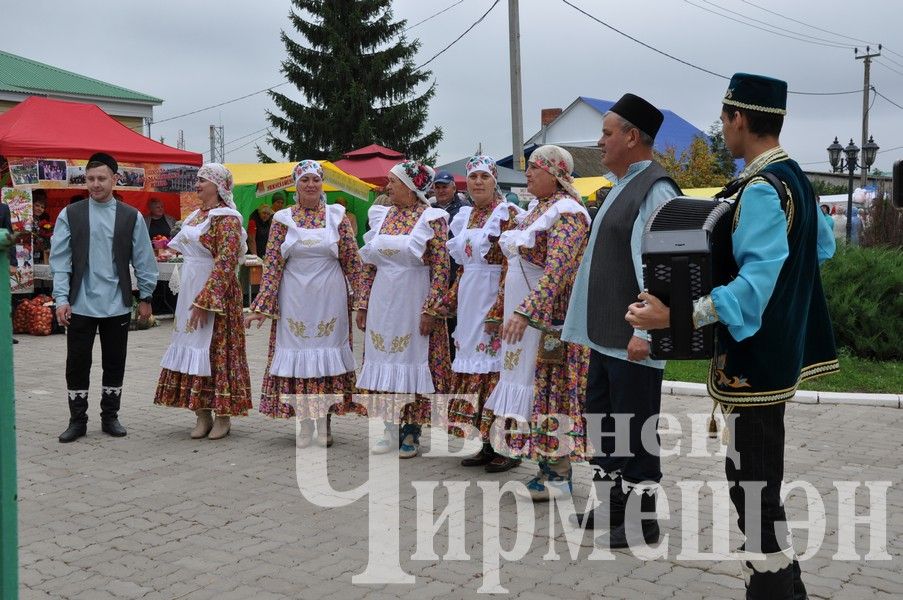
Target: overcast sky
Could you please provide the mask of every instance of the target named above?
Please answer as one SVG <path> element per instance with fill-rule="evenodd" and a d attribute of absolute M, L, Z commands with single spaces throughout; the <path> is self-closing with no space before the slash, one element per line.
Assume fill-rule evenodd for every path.
<path fill-rule="evenodd" d="M 572 0 L 576 5 L 623 32 L 676 57 L 724 76 L 743 70 L 787 79 L 791 90 L 811 92 L 860 91 L 856 94 L 829 96 L 790 95 L 782 143 L 808 169 L 828 168 L 825 149 L 836 134 L 844 144 L 852 137 L 859 145 L 861 132 L 863 60 L 855 60 L 851 46 L 865 47 L 861 40 L 889 45 L 872 67 L 872 82 L 879 92 L 903 108 L 903 2 L 899 0 L 799 0 L 792 2 L 773 0 Z M 165 99 L 153 114 L 156 122 L 263 89 L 283 81 L 278 68 L 285 55 L 278 33 L 288 27 L 289 0 L 159 0 L 149 3 L 97 0 L 89 2 L 18 1 L 2 37 L 4 50 Z M 520 0 L 524 136 L 537 132 L 542 107 L 565 107 L 580 95 L 614 100 L 628 90 L 673 111 L 705 131 L 718 116 L 727 81 L 676 62 L 614 32 L 558 0 Z M 438 88 L 430 109 L 430 125 L 441 125 L 446 135 L 438 147 L 441 163 L 472 153 L 481 142 L 484 150 L 499 157 L 511 154 L 507 0 L 501 0 L 480 25 L 429 65 Z M 183 129 L 188 150 L 209 151 L 208 125 L 223 124 L 228 162 L 256 162 L 254 147 L 267 124 L 264 111 L 273 105 L 264 93 L 220 107 L 153 126 L 152 135 L 175 146 L 178 131 Z M 494 0 L 464 0 L 446 12 L 414 28 L 405 35 L 422 40 L 417 64 L 427 60 L 472 24 Z M 903 109 L 873 95 L 869 129 L 882 149 L 876 165 L 885 171 L 903 155 Z M 453 4 L 456 0 L 394 0 L 394 16 L 411 25 Z M 787 30 L 784 35 L 820 37 L 818 44 L 785 38 L 711 13 L 720 10 L 732 19 L 754 18 Z M 813 29 L 764 11 L 762 7 L 821 29 Z M 298 98 L 288 85 L 278 89 Z"/>

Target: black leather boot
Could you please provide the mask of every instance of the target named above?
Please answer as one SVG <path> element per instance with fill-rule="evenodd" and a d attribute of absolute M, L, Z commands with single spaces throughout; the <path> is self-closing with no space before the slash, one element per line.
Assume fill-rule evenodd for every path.
<path fill-rule="evenodd" d="M 490 463 L 497 455 L 490 444 L 484 442 L 480 451 L 472 456 L 461 460 L 461 466 L 470 467 L 484 466 Z"/>
<path fill-rule="evenodd" d="M 775 572 L 765 571 L 759 573 L 751 563 L 747 562 L 744 565 L 744 571 L 749 578 L 746 584 L 746 600 L 795 600 L 794 571 L 793 566 L 789 565 Z"/>
<path fill-rule="evenodd" d="M 612 483 L 608 493 L 608 503 L 602 498 L 599 504 L 587 513 L 578 513 L 571 516 L 571 522 L 578 526 L 582 526 L 586 529 L 595 529 L 614 528 L 619 526 L 623 523 L 627 496 L 622 490 L 622 479 L 618 476 L 613 478 L 608 474 L 601 475 L 601 471 L 595 471 L 593 477 L 593 485 L 597 487 L 597 491 L 605 489 L 607 481 Z M 606 518 L 605 512 L 608 512 L 608 518 Z"/>
<path fill-rule="evenodd" d="M 70 419 L 68 428 L 61 434 L 58 439 L 60 443 L 70 443 L 81 437 L 86 436 L 86 426 L 88 419 L 87 415 L 88 403 L 88 390 L 82 390 L 76 391 L 70 390 L 68 393 L 68 401 L 70 413 Z"/>
<path fill-rule="evenodd" d="M 793 600 L 807 600 L 808 598 L 807 592 L 801 578 L 801 569 L 798 561 L 794 559 L 792 564 L 793 580 Z"/>
<path fill-rule="evenodd" d="M 612 528 L 606 539 L 600 540 L 600 545 L 613 549 L 626 548 L 643 544 L 651 544 L 657 542 L 660 537 L 660 532 L 657 518 L 648 519 L 635 517 L 628 520 L 625 512 L 620 525 Z M 640 498 L 640 509 L 643 513 L 654 514 L 656 510 L 656 497 L 654 493 L 641 493 Z M 629 491 L 625 497 L 625 508 L 627 498 L 635 492 Z"/>
<path fill-rule="evenodd" d="M 121 387 L 110 387 L 104 386 L 101 398 L 101 428 L 103 432 L 114 437 L 123 437 L 127 435 L 127 431 L 119 422 L 118 415 L 121 399 Z"/>

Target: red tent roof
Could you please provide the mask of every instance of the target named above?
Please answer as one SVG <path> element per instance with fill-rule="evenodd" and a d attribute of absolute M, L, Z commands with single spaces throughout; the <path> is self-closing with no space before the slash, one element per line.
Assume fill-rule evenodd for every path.
<path fill-rule="evenodd" d="M 376 144 L 372 144 L 365 147 L 344 153 L 343 158 L 332 163 L 342 170 L 374 185 L 383 186 L 387 184 L 387 175 L 390 169 L 398 163 L 405 160 L 405 156 L 399 152 Z"/>
<path fill-rule="evenodd" d="M 204 160 L 201 154 L 177 149 L 155 141 L 131 130 L 102 111 L 97 105 L 56 100 L 32 96 L 0 116 L 0 155 L 9 156 L 81 159 L 86 160 L 94 153 L 100 151 L 107 152 L 121 162 L 132 163 L 169 163 L 200 166 Z"/>

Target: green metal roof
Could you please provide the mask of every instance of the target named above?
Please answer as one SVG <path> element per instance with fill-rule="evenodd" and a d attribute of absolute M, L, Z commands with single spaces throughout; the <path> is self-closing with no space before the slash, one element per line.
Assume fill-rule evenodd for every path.
<path fill-rule="evenodd" d="M 0 90 L 25 93 L 47 93 L 85 96 L 154 104 L 161 104 L 163 100 L 158 98 L 61 69 L 9 53 L 0 51 Z"/>

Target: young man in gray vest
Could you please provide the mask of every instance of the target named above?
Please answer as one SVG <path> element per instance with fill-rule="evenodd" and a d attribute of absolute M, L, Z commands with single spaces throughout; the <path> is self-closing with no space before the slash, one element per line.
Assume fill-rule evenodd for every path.
<path fill-rule="evenodd" d="M 112 192 L 117 178 L 118 164 L 111 155 L 96 152 L 86 165 L 86 182 L 89 198 L 69 205 L 59 214 L 51 241 L 50 265 L 53 276 L 53 292 L 59 324 L 67 327 L 66 377 L 70 415 L 69 427 L 59 436 L 59 442 L 68 443 L 86 435 L 88 395 L 94 338 L 99 330 L 102 354 L 101 429 L 113 437 L 124 437 L 127 432 L 118 421 L 132 303 L 132 292 L 129 265 L 133 266 L 139 290 L 139 319 L 147 319 L 151 313 L 151 297 L 157 281 L 158 271 L 145 223 L 136 209 L 113 198 Z"/>
<path fill-rule="evenodd" d="M 650 359 L 649 334 L 629 326 L 624 320 L 625 301 L 630 305 L 643 288 L 641 241 L 645 225 L 655 209 L 681 192 L 653 156 L 654 139 L 663 121 L 663 114 L 646 100 L 627 93 L 604 115 L 602 135 L 599 141 L 603 166 L 611 172 L 606 176 L 615 183 L 595 217 L 588 245 L 577 274 L 561 338 L 591 348 L 586 403 L 588 441 L 596 451 L 590 462 L 594 470 L 593 480 L 603 502 L 589 513 L 576 515 L 577 523 L 588 528 L 610 528 L 607 538 L 597 541 L 615 549 L 659 540 L 659 527 L 654 515 L 661 473 L 657 432 L 654 440 L 643 440 L 641 433 L 647 420 L 656 421 L 660 408 L 664 362 Z M 628 428 L 618 427 L 618 436 L 629 435 L 629 456 L 615 454 L 615 415 L 631 415 Z M 639 497 L 639 511 L 634 500 L 628 511 L 627 500 L 632 493 Z"/>
<path fill-rule="evenodd" d="M 788 529 L 781 493 L 784 470 L 784 403 L 794 397 L 799 382 L 839 370 L 833 334 L 818 267 L 835 253 L 833 232 L 819 210 L 817 200 L 807 176 L 780 146 L 779 137 L 786 111 L 787 83 L 760 75 L 738 73 L 733 76 L 722 102 L 721 118 L 726 146 L 736 158 L 744 158 L 746 165 L 739 178 L 727 187 L 738 195 L 733 207 L 732 256 L 737 276 L 695 301 L 691 324 L 695 327 L 715 326 L 715 356 L 709 372 L 708 392 L 733 419 L 729 423 L 730 447 L 725 464 L 730 496 L 738 514 L 738 524 L 745 537 L 742 565 L 749 600 L 800 600 L 807 597 Z M 661 301 L 645 292 L 628 308 L 627 321 L 638 328 L 659 329 L 670 326 L 670 311 Z"/>

